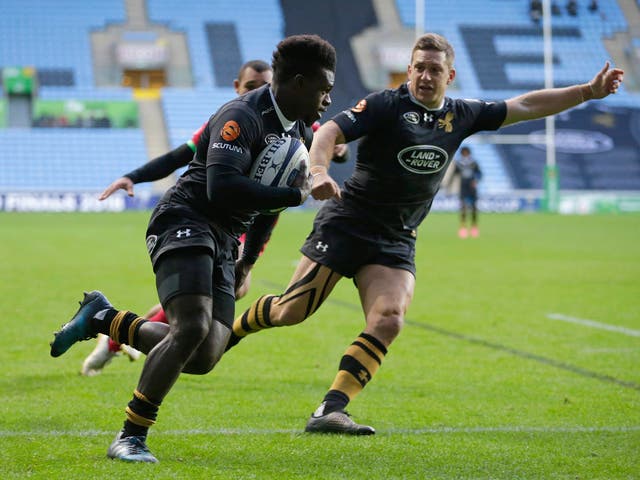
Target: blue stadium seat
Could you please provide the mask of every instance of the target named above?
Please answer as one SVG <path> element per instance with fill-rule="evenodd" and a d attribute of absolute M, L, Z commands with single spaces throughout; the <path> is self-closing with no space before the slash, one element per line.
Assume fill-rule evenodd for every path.
<path fill-rule="evenodd" d="M 147 161 L 143 132 L 137 129 L 52 129 L 0 129 L 0 151 L 12 153 L 8 155 L 0 155 L 0 191 L 101 191 L 109 181 L 118 177 Z M 141 189 L 149 188 L 141 184 Z"/>
<path fill-rule="evenodd" d="M 442 34 L 449 39 L 456 51 L 456 65 L 458 73 L 451 95 L 455 97 L 494 99 L 510 98 L 532 88 L 542 88 L 544 84 L 543 43 L 540 26 L 534 25 L 529 16 L 528 1 L 484 0 L 460 0 L 455 2 L 425 2 L 425 30 Z M 609 56 L 602 39 L 628 28 L 623 12 L 615 0 L 600 0 L 598 12 L 589 12 L 583 4 L 577 16 L 569 16 L 563 8 L 561 16 L 552 16 L 554 60 L 554 84 L 558 86 L 584 82 L 590 79 Z M 527 146 L 508 146 L 474 145 L 474 154 L 487 174 L 481 188 L 490 192 L 510 188 L 544 188 L 544 153 Z M 640 189 L 637 173 L 640 167 L 637 151 L 628 162 L 620 162 L 618 150 L 610 163 L 611 168 L 603 170 L 599 164 L 590 165 L 587 157 L 578 159 L 572 155 L 558 154 L 558 165 L 562 189 Z M 411 28 L 415 25 L 415 0 L 395 0 L 402 23 Z M 602 103 L 611 107 L 638 106 L 637 96 L 626 94 L 623 86 L 619 94 L 608 98 Z"/>
<path fill-rule="evenodd" d="M 272 52 L 275 46 L 283 37 L 284 27 L 280 5 L 277 0 L 262 0 L 258 2 L 250 0 L 217 0 L 214 8 L 210 0 L 182 0 L 178 2 L 171 0 L 147 0 L 148 17 L 151 21 L 167 24 L 170 28 L 186 32 L 190 51 L 190 56 L 196 87 L 212 87 L 216 86 L 214 66 L 211 61 L 211 54 L 207 40 L 206 23 L 234 23 L 239 39 L 240 52 L 242 56 L 241 63 L 254 59 L 270 61 Z"/>
<path fill-rule="evenodd" d="M 86 2 L 74 0 L 57 0 L 53 2 L 38 0 L 26 0 L 18 2 L 2 2 L 0 17 L 0 29 L 3 39 L 0 43 L 0 68 L 10 66 L 30 66 L 47 69 L 62 69 L 73 72 L 75 86 L 93 86 L 90 33 L 92 28 L 102 28 L 110 22 L 123 22 L 125 18 L 124 1 L 112 1 Z"/>
<path fill-rule="evenodd" d="M 191 138 L 191 134 L 197 129 L 223 104 L 236 96 L 235 92 L 232 87 L 216 89 L 211 88 L 191 89 L 167 88 L 163 89 L 162 104 L 171 147 L 174 148 L 184 143 Z"/>

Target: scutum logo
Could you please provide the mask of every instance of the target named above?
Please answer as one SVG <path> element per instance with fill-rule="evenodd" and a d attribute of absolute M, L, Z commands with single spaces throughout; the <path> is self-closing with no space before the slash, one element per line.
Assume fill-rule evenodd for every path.
<path fill-rule="evenodd" d="M 433 174 L 443 169 L 447 163 L 448 159 L 448 155 L 446 151 L 438 147 L 431 145 L 416 145 L 404 149 L 399 152 L 397 156 L 399 163 L 406 169 L 414 173 L 423 174 Z"/>

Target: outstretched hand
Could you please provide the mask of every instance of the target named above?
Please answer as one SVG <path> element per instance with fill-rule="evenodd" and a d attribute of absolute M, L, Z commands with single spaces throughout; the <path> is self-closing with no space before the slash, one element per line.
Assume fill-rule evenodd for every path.
<path fill-rule="evenodd" d="M 99 197 L 100 201 L 104 200 L 110 196 L 116 191 L 120 189 L 125 190 L 130 197 L 134 197 L 134 184 L 130 178 L 126 177 L 121 177 L 112 183 L 103 191 Z"/>
<path fill-rule="evenodd" d="M 254 265 L 248 263 L 243 259 L 241 258 L 236 261 L 235 266 L 235 291 L 237 296 L 253 266 Z"/>
<path fill-rule="evenodd" d="M 618 68 L 610 68 L 610 62 L 607 61 L 602 69 L 589 83 L 590 89 L 594 99 L 601 99 L 611 94 L 615 94 L 623 81 L 624 71 Z"/>

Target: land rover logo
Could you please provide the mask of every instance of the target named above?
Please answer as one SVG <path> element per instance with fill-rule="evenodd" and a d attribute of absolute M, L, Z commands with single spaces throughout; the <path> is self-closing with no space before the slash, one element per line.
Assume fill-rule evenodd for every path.
<path fill-rule="evenodd" d="M 280 140 L 281 137 L 276 134 L 272 133 L 269 134 L 265 136 L 265 143 L 270 145 L 271 144 L 279 140 Z"/>
<path fill-rule="evenodd" d="M 420 119 L 420 115 L 416 112 L 412 111 L 410 111 L 403 114 L 403 118 L 409 123 L 417 125 L 418 124 Z"/>
<path fill-rule="evenodd" d="M 404 149 L 399 152 L 397 156 L 399 162 L 404 168 L 414 173 L 423 174 L 433 174 L 443 169 L 447 163 L 448 159 L 448 155 L 446 151 L 438 147 L 430 145 L 416 145 Z"/>

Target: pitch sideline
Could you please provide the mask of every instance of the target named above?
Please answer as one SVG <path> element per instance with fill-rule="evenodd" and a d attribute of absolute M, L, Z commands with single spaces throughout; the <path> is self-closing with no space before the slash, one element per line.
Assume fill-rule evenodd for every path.
<path fill-rule="evenodd" d="M 377 432 L 376 436 L 440 434 L 497 433 L 556 434 L 609 433 L 626 433 L 640 431 L 640 425 L 624 426 L 589 426 L 557 427 L 506 425 L 508 426 L 468 427 L 461 426 L 455 427 L 428 427 L 412 429 L 388 429 Z M 292 434 L 308 435 L 300 429 L 231 429 L 221 428 L 219 429 L 199 429 L 154 431 L 154 437 L 169 436 L 202 435 L 259 435 Z M 101 431 L 97 430 L 75 431 L 54 430 L 50 431 L 0 431 L 0 438 L 31 437 L 63 437 L 67 436 L 80 437 L 89 437 L 108 436 L 112 435 L 114 431 Z"/>

